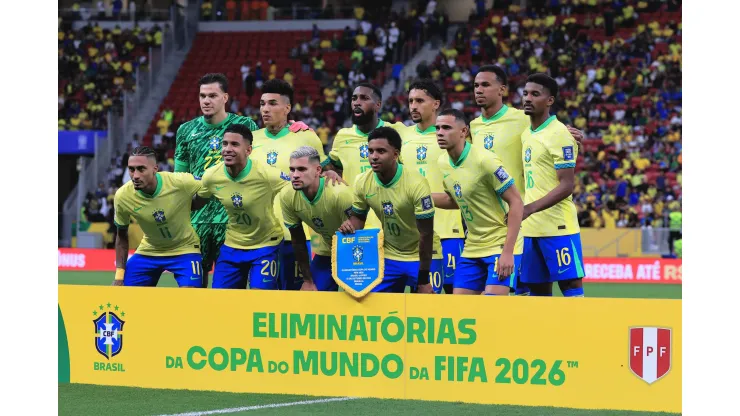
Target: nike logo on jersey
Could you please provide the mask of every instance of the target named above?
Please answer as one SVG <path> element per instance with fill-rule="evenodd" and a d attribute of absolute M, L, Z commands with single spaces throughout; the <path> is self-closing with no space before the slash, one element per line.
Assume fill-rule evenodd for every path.
<path fill-rule="evenodd" d="M 345 144 L 350 144 L 350 142 L 351 141 L 347 140 L 346 139 Z"/>
<path fill-rule="evenodd" d="M 449 174 L 444 174 L 443 177 L 443 179 L 451 175 Z"/>
<path fill-rule="evenodd" d="M 561 270 L 559 268 L 558 273 L 559 274 L 561 274 L 567 271 L 568 270 L 570 269 L 568 268 Z"/>
<path fill-rule="evenodd" d="M 191 136 L 192 137 L 194 137 L 198 135 L 198 132 L 194 132 L 196 133 L 192 133 Z"/>
<path fill-rule="evenodd" d="M 219 191 L 225 187 L 226 186 L 216 186 L 216 191 Z"/>
<path fill-rule="evenodd" d="M 198 276 L 191 276 L 190 280 L 200 280 L 200 277 Z"/>
<path fill-rule="evenodd" d="M 263 283 L 267 283 L 272 282 L 272 279 L 266 278 L 268 279 L 264 278 L 262 280 Z"/>
<path fill-rule="evenodd" d="M 253 146 L 252 145 L 253 149 L 258 148 L 263 146 L 265 145 L 256 145 L 258 146 Z"/>
<path fill-rule="evenodd" d="M 365 195 L 366 199 L 368 199 L 378 194 L 376 193 L 372 193 L 374 194 L 367 194 Z"/>
<path fill-rule="evenodd" d="M 405 141 L 401 144 L 404 145 L 405 145 L 409 143 L 411 141 Z"/>
<path fill-rule="evenodd" d="M 143 208 L 144 207 L 136 207 L 138 208 L 134 208 L 134 212 L 137 212 Z"/>

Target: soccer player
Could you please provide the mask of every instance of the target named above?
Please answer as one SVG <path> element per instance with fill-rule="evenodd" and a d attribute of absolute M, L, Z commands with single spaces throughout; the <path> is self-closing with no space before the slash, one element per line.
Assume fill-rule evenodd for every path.
<path fill-rule="evenodd" d="M 408 93 L 409 105 L 412 119 L 416 124 L 407 128 L 401 132 L 402 142 L 401 157 L 407 167 L 415 169 L 428 180 L 432 193 L 444 193 L 442 175 L 437 163 L 440 155 L 447 153 L 438 146 L 435 126 L 437 115 L 442 99 L 442 92 L 432 80 L 422 79 L 411 84 Z M 464 246 L 464 232 L 459 210 L 437 209 L 435 213 L 434 222 L 434 229 L 441 240 L 443 254 L 444 278 L 438 280 L 437 276 L 432 276 L 432 286 L 438 291 L 443 281 L 445 293 L 451 294 L 453 290 L 454 274 Z"/>
<path fill-rule="evenodd" d="M 203 176 L 205 170 L 221 161 L 221 144 L 225 129 L 233 124 L 242 124 L 248 126 L 252 131 L 257 130 L 257 126 L 251 118 L 226 112 L 226 104 L 229 99 L 227 78 L 224 74 L 211 73 L 203 76 L 198 82 L 200 107 L 203 115 L 181 125 L 176 134 L 175 165 L 175 172 L 188 172 L 199 178 Z M 226 225 L 228 217 L 223 207 L 217 200 L 213 199 L 203 207 L 191 213 L 191 220 L 200 239 L 204 273 L 203 287 L 208 287 L 208 275 L 224 241 Z M 293 123 L 290 128 L 292 132 L 309 129 L 304 123 Z"/>
<path fill-rule="evenodd" d="M 283 240 L 282 227 L 275 216 L 273 210 L 274 198 L 288 182 L 281 176 L 279 170 L 264 163 L 249 157 L 252 150 L 252 133 L 248 125 L 241 124 L 232 124 L 225 129 L 221 152 L 223 161 L 207 169 L 202 179 L 202 187 L 198 194 L 201 198 L 214 198 L 224 206 L 228 216 L 225 241 L 216 263 L 212 288 L 246 288 L 248 282 L 251 289 L 277 289 L 279 247 Z"/>
<path fill-rule="evenodd" d="M 524 249 L 521 281 L 528 285 L 532 296 L 552 296 L 552 283 L 557 281 L 564 297 L 584 297 L 582 282 L 584 271 L 580 234 L 576 208 L 572 200 L 577 149 L 565 125 L 549 112 L 558 94 L 558 86 L 555 80 L 545 74 L 537 73 L 528 77 L 523 94 L 523 110 L 530 117 L 531 125 L 522 136 L 523 151 L 522 156 L 525 173 L 526 188 L 523 221 Z"/>
<path fill-rule="evenodd" d="M 285 80 L 273 79 L 264 83 L 262 87 L 262 95 L 260 99 L 260 111 L 265 128 L 253 132 L 253 149 L 252 158 L 261 160 L 267 164 L 278 168 L 287 181 L 289 174 L 290 154 L 301 146 L 309 146 L 315 149 L 319 153 L 321 160 L 326 159 L 321 141 L 314 131 L 290 132 L 289 114 L 292 107 L 294 92 L 293 88 Z M 284 241 L 281 246 L 279 280 L 281 290 L 299 290 L 303 284 L 303 277 L 300 272 L 291 241 L 291 233 L 283 226 L 284 236 Z M 343 180 L 335 171 L 329 171 L 321 174 L 327 177 L 332 185 Z M 274 211 L 281 225 L 284 221 L 279 199 L 275 198 Z M 309 228 L 304 226 L 305 235 L 310 235 Z"/>
<path fill-rule="evenodd" d="M 131 181 L 123 185 L 116 193 L 114 199 L 114 221 L 117 228 L 117 236 L 115 244 L 117 269 L 113 286 L 156 286 L 163 271 L 167 270 L 173 273 L 179 287 L 202 287 L 202 278 L 200 241 L 190 221 L 191 202 L 202 185 L 191 174 L 159 172 L 155 152 L 149 147 L 137 147 L 132 151 L 128 160 L 128 165 Z M 128 260 L 129 244 L 128 227 L 132 218 L 141 226 L 144 236 L 134 255 Z"/>
<path fill-rule="evenodd" d="M 379 127 L 388 126 L 401 132 L 407 127 L 401 123 L 386 123 L 377 117 L 382 105 L 382 91 L 376 86 L 369 83 L 360 83 L 355 88 L 351 97 L 352 119 L 353 124 L 351 128 L 340 129 L 335 136 L 328 158 L 321 163 L 325 170 L 333 170 L 342 176 L 348 185 L 353 186 L 358 175 L 370 170 L 368 143 L 368 136 L 370 132 Z M 367 217 L 366 228 L 380 228 L 380 222 L 372 211 Z"/>
<path fill-rule="evenodd" d="M 337 291 L 338 287 L 332 276 L 331 261 L 332 236 L 349 216 L 353 201 L 352 189 L 342 183 L 331 187 L 326 184 L 327 179 L 321 175 L 322 171 L 320 153 L 312 146 L 302 146 L 291 153 L 289 166 L 292 189 L 287 187 L 278 195 L 285 224 L 290 231 L 296 259 L 303 276 L 302 290 Z M 313 259 L 309 262 L 309 254 L 305 243 L 306 237 L 302 223 L 311 228 L 319 237 Z"/>
<path fill-rule="evenodd" d="M 429 277 L 443 271 L 441 246 L 438 235 L 434 232 L 434 217 L 435 211 L 428 182 L 417 170 L 405 168 L 398 161 L 402 145 L 400 134 L 390 127 L 379 127 L 371 132 L 368 138 L 368 146 L 369 158 L 372 170 L 361 174 L 356 178 L 351 217 L 341 225 L 340 231 L 346 234 L 353 234 L 355 230 L 364 228 L 366 216 L 371 208 L 381 221 L 384 235 L 384 281 L 374 288 L 373 292 L 388 292 L 403 293 L 407 284 L 414 291 L 421 293 L 434 293 Z"/>
<path fill-rule="evenodd" d="M 506 72 L 500 67 L 496 65 L 483 65 L 479 70 L 474 80 L 474 94 L 476 103 L 481 109 L 481 115 L 470 122 L 470 137 L 475 149 L 486 150 L 496 154 L 514 180 L 514 184 L 523 198 L 525 194 L 524 171 L 521 158 L 522 151 L 521 136 L 530 126 L 529 117 L 521 110 L 506 105 L 503 100 L 508 90 L 508 78 Z M 521 255 L 524 247 L 524 238 L 520 232 L 514 251 L 515 255 Z M 580 130 L 569 127 L 569 131 L 575 141 L 580 142 L 584 137 Z M 516 291 L 516 295 L 526 295 L 528 291 L 526 285 L 519 284 Z M 520 277 L 519 270 L 516 275 Z"/>
<path fill-rule="evenodd" d="M 484 291 L 488 295 L 508 295 L 511 289 L 516 289 L 516 273 L 521 261 L 521 255 L 513 254 L 523 215 L 523 203 L 512 178 L 494 153 L 475 150 L 466 140 L 468 129 L 464 114 L 458 110 L 450 109 L 442 112 L 436 122 L 438 145 L 447 151 L 437 162 L 443 176 L 445 193 L 433 194 L 436 207 L 449 209 L 459 207 L 467 227 L 467 235 L 461 260 L 455 272 L 453 294 L 479 294 Z M 504 204 L 508 204 L 508 215 Z"/>

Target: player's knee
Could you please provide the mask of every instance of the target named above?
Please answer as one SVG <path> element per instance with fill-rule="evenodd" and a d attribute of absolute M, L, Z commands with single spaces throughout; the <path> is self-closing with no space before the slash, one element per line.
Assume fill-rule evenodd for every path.
<path fill-rule="evenodd" d="M 559 288 L 563 291 L 571 289 L 575 289 L 582 288 L 582 279 L 569 279 L 567 280 L 563 280 L 558 282 Z"/>

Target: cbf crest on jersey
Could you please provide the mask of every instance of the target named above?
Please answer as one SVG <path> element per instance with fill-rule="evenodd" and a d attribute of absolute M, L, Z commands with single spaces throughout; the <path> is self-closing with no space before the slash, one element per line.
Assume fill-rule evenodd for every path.
<path fill-rule="evenodd" d="M 664 377 L 671 370 L 672 340 L 672 331 L 670 328 L 648 327 L 633 327 L 629 329 L 629 364 L 631 372 L 641 379 L 650 384 L 654 383 Z"/>
<path fill-rule="evenodd" d="M 382 207 L 384 215 L 389 216 L 393 216 L 394 214 L 394 208 L 392 202 L 388 201 L 383 201 L 382 203 Z"/>
<path fill-rule="evenodd" d="M 360 157 L 363 159 L 367 159 L 369 155 L 368 145 L 366 144 L 364 144 L 359 147 L 359 149 Z"/>
<path fill-rule="evenodd" d="M 209 147 L 211 151 L 219 150 L 222 140 L 220 137 L 214 136 L 209 141 Z"/>
<path fill-rule="evenodd" d="M 417 147 L 417 152 L 416 154 L 417 160 L 422 161 L 426 160 L 427 155 L 427 151 L 428 149 L 426 145 L 421 145 Z"/>
<path fill-rule="evenodd" d="M 531 160 L 532 152 L 531 147 L 528 147 L 525 151 L 524 155 L 524 159 L 525 163 L 529 163 Z"/>
<path fill-rule="evenodd" d="M 108 359 L 117 355 L 122 351 L 123 341 L 123 327 L 125 322 L 121 319 L 126 315 L 118 306 L 107 303 L 105 308 L 103 304 L 94 309 L 93 314 L 96 318 L 93 321 L 95 328 L 95 349 L 102 355 Z"/>
<path fill-rule="evenodd" d="M 157 223 L 162 223 L 166 222 L 166 218 L 164 210 L 160 209 L 158 209 L 153 212 L 153 217 Z"/>
<path fill-rule="evenodd" d="M 483 140 L 483 144 L 485 149 L 489 150 L 493 147 L 494 139 L 494 135 L 491 133 L 487 133 L 484 138 Z"/>
<path fill-rule="evenodd" d="M 320 228 L 324 228 L 324 224 L 321 218 L 315 217 L 313 217 L 312 220 L 313 224 Z"/>
<path fill-rule="evenodd" d="M 458 182 L 454 183 L 453 188 L 455 195 L 458 199 L 461 199 L 462 197 L 462 191 L 461 186 Z"/>
<path fill-rule="evenodd" d="M 242 208 L 243 206 L 243 199 L 241 194 L 237 192 L 234 192 L 231 197 L 232 203 L 235 208 Z"/>
<path fill-rule="evenodd" d="M 270 151 L 268 154 L 267 152 L 266 161 L 269 165 L 275 165 L 276 161 L 277 163 L 278 153 L 275 151 Z"/>

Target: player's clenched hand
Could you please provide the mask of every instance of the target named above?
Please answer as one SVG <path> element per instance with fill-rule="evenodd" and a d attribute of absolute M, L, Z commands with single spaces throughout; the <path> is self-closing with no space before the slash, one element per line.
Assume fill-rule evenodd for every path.
<path fill-rule="evenodd" d="M 573 137 L 576 142 L 577 142 L 578 146 L 579 153 L 583 152 L 582 151 L 582 142 L 584 138 L 584 135 L 582 131 L 576 128 L 571 126 L 567 126 L 567 128 L 570 133 Z"/>
<path fill-rule="evenodd" d="M 330 170 L 332 171 L 328 171 L 322 172 L 321 176 L 325 177 L 328 181 L 331 186 L 333 186 L 337 184 L 342 183 L 349 186 L 349 184 L 345 181 L 343 179 L 336 171 Z"/>
<path fill-rule="evenodd" d="M 288 122 L 290 123 L 289 130 L 291 132 L 296 133 L 301 131 L 310 130 L 313 132 L 314 130 L 312 129 L 307 125 L 301 121 L 295 122 L 297 121 L 291 120 Z"/>
<path fill-rule="evenodd" d="M 509 253 L 502 253 L 499 259 L 496 271 L 498 275 L 498 279 L 501 281 L 509 278 L 514 270 L 514 259 L 513 254 Z"/>
<path fill-rule="evenodd" d="M 112 284 L 112 286 L 123 286 L 123 280 L 115 280 L 115 278 Z"/>
<path fill-rule="evenodd" d="M 429 284 L 418 285 L 417 288 L 417 293 L 426 294 L 434 294 L 433 289 L 431 283 L 427 283 Z"/>
<path fill-rule="evenodd" d="M 353 234 L 355 233 L 355 229 L 350 220 L 345 220 L 339 228 L 339 231 L 343 233 L 344 234 Z"/>
<path fill-rule="evenodd" d="M 316 291 L 318 290 L 314 282 L 312 281 L 308 281 L 304 280 L 300 290 L 303 291 Z"/>

